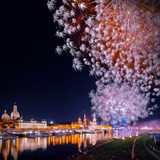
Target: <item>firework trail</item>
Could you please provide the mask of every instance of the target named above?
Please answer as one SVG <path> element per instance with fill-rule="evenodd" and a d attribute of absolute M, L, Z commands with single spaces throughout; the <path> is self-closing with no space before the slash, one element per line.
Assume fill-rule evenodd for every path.
<path fill-rule="evenodd" d="M 59 29 L 55 34 L 66 41 L 63 45 L 56 48 L 57 53 L 60 54 L 64 51 L 70 52 L 73 57 L 73 68 L 76 70 L 83 70 L 83 64 L 90 66 L 90 74 L 99 77 L 97 84 L 97 88 L 102 85 L 107 88 L 109 83 L 114 83 L 118 85 L 112 85 L 113 88 L 119 87 L 117 89 L 121 91 L 121 87 L 118 84 L 128 83 L 129 86 L 138 87 L 138 91 L 137 94 L 143 99 L 149 99 L 150 93 L 154 96 L 160 96 L 160 90 L 159 88 L 160 84 L 160 10 L 160 0 L 63 0 L 62 5 L 57 9 L 53 15 L 53 19 L 58 24 Z M 48 0 L 48 6 L 50 10 L 55 10 L 55 0 Z M 143 103 L 142 105 L 144 116 L 148 115 L 149 112 Z M 135 120 L 142 116 L 141 114 L 136 115 L 131 109 L 127 112 L 135 114 Z M 151 102 L 156 101 L 152 97 Z M 137 110 L 141 106 L 137 104 Z M 132 119 L 127 118 L 129 123 Z M 135 95 L 131 94 L 136 99 Z"/>

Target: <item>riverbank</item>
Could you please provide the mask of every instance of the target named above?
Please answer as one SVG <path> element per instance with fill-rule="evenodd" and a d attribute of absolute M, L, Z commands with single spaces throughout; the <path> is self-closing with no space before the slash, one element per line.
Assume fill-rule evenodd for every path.
<path fill-rule="evenodd" d="M 137 137 L 133 137 L 131 138 L 119 139 L 106 140 L 100 141 L 94 146 L 90 148 L 86 151 L 74 158 L 76 159 L 73 160 L 110 160 L 112 159 L 117 160 L 130 160 L 131 158 L 132 145 L 134 140 Z"/>
<path fill-rule="evenodd" d="M 154 137 L 150 137 L 150 135 L 143 135 L 145 136 L 141 136 L 136 142 L 135 153 L 136 158 L 142 160 L 147 160 L 160 159 L 160 149 L 159 147 L 155 145 L 153 138 Z"/>
<path fill-rule="evenodd" d="M 160 158 L 160 150 L 159 146 L 156 146 L 152 137 L 154 136 L 147 135 L 143 135 L 141 136 L 122 139 L 109 139 L 101 141 L 98 141 L 96 145 L 89 148 L 85 151 L 74 158 L 74 160 L 128 160 L 132 159 L 147 160 L 151 160 L 155 159 L 159 160 Z"/>

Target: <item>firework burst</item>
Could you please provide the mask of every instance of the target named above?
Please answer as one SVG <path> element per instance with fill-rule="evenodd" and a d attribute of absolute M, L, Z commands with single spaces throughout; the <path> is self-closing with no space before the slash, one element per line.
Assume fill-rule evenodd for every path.
<path fill-rule="evenodd" d="M 55 22 L 57 22 L 61 29 L 56 32 L 57 36 L 65 39 L 65 43 L 62 47 L 58 46 L 56 50 L 60 55 L 64 51 L 69 50 L 72 56 L 74 56 L 73 67 L 77 70 L 82 70 L 83 66 L 82 64 L 89 65 L 91 69 L 90 74 L 101 77 L 102 83 L 106 83 L 113 81 L 117 83 L 128 82 L 132 85 L 138 85 L 143 92 L 148 92 L 153 85 L 156 89 L 155 94 L 160 95 L 160 90 L 156 87 L 160 84 L 159 80 L 160 73 L 160 21 L 160 2 L 156 0 L 104 0 L 97 1 L 93 0 L 63 0 L 63 4 L 55 12 L 53 16 Z M 47 1 L 50 9 L 54 9 L 54 0 Z"/>
<path fill-rule="evenodd" d="M 107 114 L 112 115 L 110 111 L 112 110 L 107 103 L 101 108 L 95 105 L 94 99 L 102 103 L 102 97 L 97 94 L 107 92 L 113 89 L 107 84 L 114 83 L 112 86 L 117 92 L 117 96 L 114 96 L 116 105 L 120 101 L 118 112 L 120 112 L 118 120 L 119 122 L 122 117 L 122 112 L 119 108 L 126 108 L 126 113 L 130 113 L 133 117 L 126 117 L 128 123 L 141 117 L 142 118 L 146 117 L 150 112 L 150 108 L 147 109 L 148 100 L 152 89 L 153 96 L 160 96 L 160 90 L 159 88 L 160 84 L 160 11 L 160 0 L 63 0 L 62 5 L 54 11 L 53 18 L 58 25 L 60 29 L 56 32 L 56 36 L 62 38 L 66 41 L 63 45 L 56 48 L 57 53 L 60 54 L 64 51 L 70 52 L 73 57 L 73 68 L 76 70 L 82 70 L 84 65 L 90 66 L 90 74 L 99 77 L 97 83 L 98 89 L 96 94 L 91 93 L 91 98 L 97 112 L 101 118 L 103 114 Z M 48 0 L 48 6 L 50 10 L 55 9 L 55 0 Z M 127 99 L 125 101 L 126 92 L 129 94 L 131 102 Z M 103 113 L 101 109 L 106 109 L 106 113 Z M 150 101 L 155 102 L 154 97 Z M 138 92 L 134 89 L 132 88 L 138 88 Z M 114 100 L 108 99 L 110 103 Z M 109 119 L 112 116 L 105 116 Z M 131 91 L 128 90 L 130 85 Z M 117 87 L 121 85 L 123 87 Z"/>
<path fill-rule="evenodd" d="M 147 107 L 147 106 L 149 102 L 149 97 L 147 97 L 139 93 L 139 89 L 134 87 L 130 87 L 126 84 L 124 84 L 120 86 L 116 84 L 111 84 L 113 85 L 109 85 L 103 86 L 105 85 L 99 85 L 96 92 L 92 91 L 91 90 L 90 96 L 92 105 L 93 105 L 92 109 L 97 115 L 99 117 L 104 121 L 109 123 L 110 121 L 113 125 L 115 119 L 117 124 L 121 124 L 124 119 L 128 125 L 129 124 L 136 121 L 140 118 L 145 118 L 149 115 L 153 114 L 153 112 L 152 112 L 157 106 L 155 105 L 151 107 Z"/>

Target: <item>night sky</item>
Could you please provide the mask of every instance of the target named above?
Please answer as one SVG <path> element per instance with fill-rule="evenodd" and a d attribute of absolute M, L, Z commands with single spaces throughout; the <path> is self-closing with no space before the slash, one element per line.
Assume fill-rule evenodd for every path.
<path fill-rule="evenodd" d="M 91 119 L 91 113 L 90 108 L 91 106 L 88 94 L 92 89 L 95 89 L 95 78 L 89 76 L 89 68 L 86 67 L 82 72 L 76 72 L 72 67 L 72 56 L 68 53 L 64 53 L 61 57 L 55 53 L 55 47 L 63 43 L 55 35 L 56 26 L 53 24 L 52 14 L 48 9 L 46 5 L 47 1 L 45 0 L 33 0 L 23 1 L 18 0 L 14 1 L 5 1 L 1 2 L 0 16 L 1 20 L 0 29 L 0 114 L 1 116 L 6 108 L 8 114 L 10 114 L 15 101 L 18 107 L 18 110 L 25 120 L 29 120 L 33 118 L 40 121 L 45 118 L 48 122 L 52 120 L 56 123 L 63 122 L 77 121 L 79 116 L 83 117 L 83 112 L 85 111 L 88 118 Z M 160 108 L 155 113 L 155 115 L 148 118 L 148 120 L 155 119 L 159 119 L 160 115 Z M 160 105 L 160 98 L 156 100 Z"/>

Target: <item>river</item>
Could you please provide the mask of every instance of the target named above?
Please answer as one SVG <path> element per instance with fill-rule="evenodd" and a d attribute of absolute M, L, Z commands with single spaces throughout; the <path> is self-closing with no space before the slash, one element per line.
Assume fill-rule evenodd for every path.
<path fill-rule="evenodd" d="M 0 139 L 0 160 L 63 160 L 76 154 L 77 153 L 82 152 L 88 147 L 92 145 L 95 145 L 98 140 L 109 139 L 107 138 L 112 138 L 112 137 L 111 133 L 105 133 L 107 134 L 101 133 L 97 133 L 99 134 L 80 134 L 66 135 L 58 137 L 57 136 L 47 137 L 26 138 L 20 138 L 5 140 Z"/>

